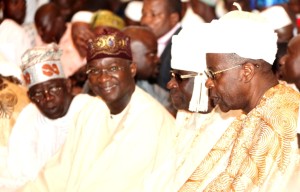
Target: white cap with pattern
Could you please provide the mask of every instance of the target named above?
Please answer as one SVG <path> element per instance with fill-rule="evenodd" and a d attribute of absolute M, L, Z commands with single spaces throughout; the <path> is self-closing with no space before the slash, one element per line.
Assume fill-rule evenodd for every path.
<path fill-rule="evenodd" d="M 62 50 L 54 43 L 49 44 L 29 49 L 23 54 L 22 58 L 22 63 L 21 67 L 26 85 L 30 88 L 34 85 L 53 79 L 61 78 L 65 78 L 61 63 Z"/>

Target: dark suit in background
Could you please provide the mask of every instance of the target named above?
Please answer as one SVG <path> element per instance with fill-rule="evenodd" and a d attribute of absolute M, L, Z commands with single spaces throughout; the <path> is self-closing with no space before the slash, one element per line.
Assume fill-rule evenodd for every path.
<path fill-rule="evenodd" d="M 171 62 L 171 49 L 172 43 L 171 38 L 170 38 L 165 48 L 160 57 L 160 62 L 161 62 L 160 66 L 160 70 L 159 74 L 157 78 L 157 82 L 160 86 L 166 90 L 168 90 L 166 87 L 167 83 L 170 81 L 171 77 L 170 78 Z M 173 35 L 177 35 L 179 33 L 182 28 L 181 27 L 177 29 Z"/>

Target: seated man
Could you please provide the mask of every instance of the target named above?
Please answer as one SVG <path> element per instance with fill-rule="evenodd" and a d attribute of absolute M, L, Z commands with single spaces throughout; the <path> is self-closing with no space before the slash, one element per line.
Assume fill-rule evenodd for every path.
<path fill-rule="evenodd" d="M 28 89 L 28 96 L 31 102 L 21 111 L 11 133 L 9 140 L 7 166 L 6 172 L 1 172 L 1 177 L 7 178 L 7 183 L 1 184 L 7 187 L 17 187 L 30 179 L 34 179 L 47 160 L 55 154 L 61 147 L 65 141 L 69 130 L 74 124 L 75 116 L 90 98 L 88 95 L 79 95 L 75 97 L 71 94 L 71 84 L 69 80 L 65 78 L 60 62 L 61 56 L 61 51 L 56 44 L 51 44 L 33 48 L 25 52 L 22 58 L 22 67 L 23 73 Z"/>
<path fill-rule="evenodd" d="M 231 124 L 212 149 L 184 185 L 181 191 L 285 191 L 288 183 L 294 171 L 297 160 L 297 140 L 296 133 L 299 108 L 300 94 L 294 90 L 278 82 L 276 75 L 272 71 L 272 66 L 277 50 L 277 36 L 275 32 L 261 15 L 238 10 L 229 12 L 218 20 L 211 23 L 212 27 L 208 41 L 205 45 L 206 49 L 207 77 L 206 85 L 210 92 L 210 97 L 215 105 L 219 105 L 220 109 L 225 112 L 241 108 L 244 114 Z M 222 159 L 227 158 L 226 153 L 230 154 L 227 164 L 222 163 Z"/>
<path fill-rule="evenodd" d="M 177 133 L 176 146 L 176 154 L 177 156 L 175 178 L 174 183 L 171 184 L 171 191 L 179 191 L 180 188 L 195 170 L 199 164 L 206 156 L 234 119 L 241 114 L 241 110 L 234 110 L 224 114 L 217 105 L 215 109 L 208 97 L 208 90 L 205 86 L 206 77 L 204 71 L 206 66 L 205 55 L 203 44 L 207 35 L 207 31 L 210 25 L 202 23 L 197 26 L 186 27 L 181 30 L 178 35 L 173 35 L 172 40 L 171 79 L 166 86 L 170 89 L 170 94 L 173 105 L 178 110 L 176 118 L 176 129 Z M 189 47 L 189 51 L 184 51 L 181 49 Z"/>
<path fill-rule="evenodd" d="M 162 105 L 135 85 L 136 64 L 132 62 L 132 56 L 130 46 L 130 38 L 121 32 L 115 31 L 110 32 L 105 30 L 103 34 L 89 41 L 87 60 L 87 71 L 89 84 L 98 101 L 87 104 L 79 115 L 77 123 L 60 154 L 50 161 L 43 170 L 37 180 L 29 183 L 24 187 L 23 191 L 68 191 L 97 192 L 101 191 L 120 192 L 140 192 L 146 190 L 145 184 L 152 173 L 165 162 L 166 158 L 170 156 L 171 149 L 174 145 L 174 119 Z M 108 120 L 106 110 L 101 105 L 102 101 L 99 96 L 104 100 L 110 111 Z M 157 183 L 163 178 L 158 177 Z"/>

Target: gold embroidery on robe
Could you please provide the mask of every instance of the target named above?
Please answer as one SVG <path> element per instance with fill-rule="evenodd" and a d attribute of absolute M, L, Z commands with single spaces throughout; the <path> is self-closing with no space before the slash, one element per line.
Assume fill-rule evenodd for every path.
<path fill-rule="evenodd" d="M 230 148 L 229 147 L 233 142 L 233 146 L 226 169 L 220 174 L 206 187 L 204 191 L 247 191 L 254 188 L 258 188 L 263 185 L 272 167 L 276 166 L 283 174 L 290 164 L 292 152 L 292 144 L 296 139 L 296 134 L 298 111 L 300 96 L 297 92 L 283 85 L 279 84 L 266 92 L 258 106 L 249 113 L 246 117 L 242 117 L 233 122 L 208 155 L 200 164 L 196 170 L 181 188 L 179 192 L 184 192 L 197 191 L 212 169 Z"/>
<path fill-rule="evenodd" d="M 29 100 L 27 96 L 27 90 L 26 88 L 16 84 L 10 82 L 4 79 L 2 79 L 2 85 L 1 83 L 2 88 L 0 91 L 0 146 L 6 146 L 8 141 L 9 136 L 18 116 L 18 115 L 22 110 L 29 102 Z"/>

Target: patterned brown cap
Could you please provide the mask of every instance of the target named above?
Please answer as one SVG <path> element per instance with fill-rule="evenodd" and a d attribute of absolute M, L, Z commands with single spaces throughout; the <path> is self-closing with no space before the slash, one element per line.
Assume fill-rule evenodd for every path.
<path fill-rule="evenodd" d="M 130 45 L 130 38 L 126 35 L 120 31 L 104 29 L 101 35 L 99 35 L 95 38 L 88 41 L 88 47 L 87 60 L 88 62 L 95 59 L 99 59 L 109 57 L 121 58 L 125 59 L 132 60 L 132 55 Z"/>

